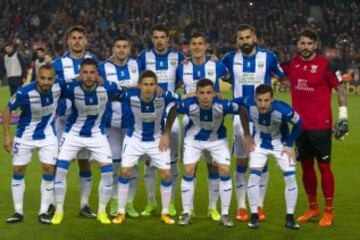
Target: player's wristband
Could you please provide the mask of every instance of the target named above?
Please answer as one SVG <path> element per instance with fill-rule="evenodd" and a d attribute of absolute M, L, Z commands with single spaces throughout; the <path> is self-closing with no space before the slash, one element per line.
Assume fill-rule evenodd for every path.
<path fill-rule="evenodd" d="M 339 109 L 339 119 L 348 119 L 348 113 L 347 106 L 340 106 Z"/>

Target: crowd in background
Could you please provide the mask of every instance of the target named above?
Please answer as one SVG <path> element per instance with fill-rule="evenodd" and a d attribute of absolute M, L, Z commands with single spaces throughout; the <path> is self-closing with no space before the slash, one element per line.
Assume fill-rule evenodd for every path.
<path fill-rule="evenodd" d="M 15 43 L 29 65 L 33 62 L 36 48 L 42 47 L 53 56 L 62 55 L 66 50 L 66 30 L 70 25 L 80 24 L 88 29 L 89 51 L 95 54 L 102 60 L 110 57 L 112 41 L 118 34 L 126 34 L 131 36 L 133 41 L 133 55 L 144 49 L 151 47 L 150 32 L 152 26 L 159 23 L 167 25 L 170 29 L 172 47 L 180 49 L 186 53 L 189 36 L 195 30 L 200 30 L 207 34 L 212 52 L 220 57 L 226 52 L 235 48 L 235 31 L 238 23 L 248 23 L 253 25 L 257 32 L 259 46 L 275 51 L 281 63 L 295 54 L 296 33 L 305 26 L 310 26 L 318 31 L 321 43 L 321 49 L 337 49 L 339 53 L 337 57 L 341 65 L 345 65 L 347 69 L 358 75 L 359 62 L 357 58 L 360 44 L 360 2 L 355 0 L 344 1 L 334 0 L 312 1 L 298 0 L 294 1 L 282 0 L 269 1 L 265 0 L 251 1 L 225 0 L 160 0 L 156 1 L 144 0 L 115 1 L 109 0 L 34 0 L 30 1 L 20 0 L 1 0 L 0 5 L 0 47 L 7 41 L 11 41 Z M 320 11 L 314 12 L 314 7 Z"/>

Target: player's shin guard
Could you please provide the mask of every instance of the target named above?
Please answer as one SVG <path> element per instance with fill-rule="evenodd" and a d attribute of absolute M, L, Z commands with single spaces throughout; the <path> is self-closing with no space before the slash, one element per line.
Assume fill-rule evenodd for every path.
<path fill-rule="evenodd" d="M 216 209 L 216 205 L 219 195 L 219 186 L 220 178 L 218 172 L 209 172 L 208 177 L 208 186 L 209 198 L 209 202 L 208 209 Z"/>
<path fill-rule="evenodd" d="M 147 192 L 148 202 L 154 205 L 156 205 L 155 192 L 156 174 L 156 169 L 155 167 L 145 166 L 144 180 Z"/>
<path fill-rule="evenodd" d="M 287 212 L 285 213 L 290 214 L 294 214 L 296 204 L 297 200 L 298 190 L 296 178 L 295 171 L 284 172 L 285 188 L 285 196 Z"/>
<path fill-rule="evenodd" d="M 58 160 L 54 184 L 55 197 L 56 207 L 56 212 L 59 213 L 63 213 L 63 209 L 64 201 L 66 193 L 67 185 L 66 177 L 68 172 L 68 170 L 70 163 L 67 161 L 62 160 Z"/>
<path fill-rule="evenodd" d="M 129 189 L 129 178 L 127 178 L 120 176 L 118 180 L 118 213 L 125 214 L 125 208 L 127 201 Z"/>
<path fill-rule="evenodd" d="M 50 175 L 44 174 L 42 179 L 41 186 L 41 204 L 39 214 L 47 213 L 49 206 L 54 200 L 54 176 L 49 174 Z"/>
<path fill-rule="evenodd" d="M 263 169 L 261 176 L 260 183 L 260 197 L 258 205 L 259 207 L 263 207 L 264 205 L 264 199 L 265 197 L 268 184 L 269 178 L 268 164 L 267 163 Z"/>
<path fill-rule="evenodd" d="M 257 213 L 258 211 L 258 204 L 260 195 L 259 188 L 260 181 L 261 175 L 261 171 L 255 170 L 251 170 L 248 182 L 248 187 L 247 185 L 248 192 L 248 196 L 250 207 L 251 213 Z"/>
<path fill-rule="evenodd" d="M 194 186 L 194 177 L 191 177 L 183 176 L 181 184 L 182 206 L 183 204 L 183 213 L 186 213 L 191 214 L 191 210 L 193 209 L 193 204 Z"/>
<path fill-rule="evenodd" d="M 326 211 L 331 212 L 332 212 L 333 206 L 332 201 L 333 203 L 334 191 L 334 177 L 329 163 L 322 162 L 318 162 L 318 164 L 321 174 L 321 182 L 323 194 L 326 202 L 326 208 L 325 206 Z"/>
<path fill-rule="evenodd" d="M 162 180 L 160 186 L 161 198 L 162 206 L 162 210 L 161 214 L 168 214 L 169 210 L 170 200 L 171 202 L 172 186 L 172 181 L 170 180 L 168 181 Z"/>
<path fill-rule="evenodd" d="M 13 174 L 12 180 L 11 183 L 12 195 L 14 207 L 15 212 L 23 215 L 23 201 L 25 188 L 24 175 L 22 174 Z"/>
<path fill-rule="evenodd" d="M 110 199 L 112 192 L 113 180 L 112 165 L 106 165 L 101 167 L 101 179 L 99 185 L 98 194 L 99 192 L 99 204 L 98 213 L 102 213 L 106 211 L 105 210 L 106 206 Z"/>
<path fill-rule="evenodd" d="M 221 203 L 221 215 L 228 215 L 231 201 L 232 191 L 232 186 L 231 177 L 229 176 L 221 176 L 220 179 L 219 187 Z"/>
<path fill-rule="evenodd" d="M 314 167 L 314 159 L 312 158 L 310 159 L 306 159 L 301 161 L 302 171 L 303 171 L 302 175 L 302 179 L 305 190 L 306 193 L 308 197 L 309 205 L 312 208 L 318 208 L 317 199 L 317 180 L 316 173 Z"/>
<path fill-rule="evenodd" d="M 113 199 L 117 199 L 118 184 L 119 172 L 121 161 L 121 159 L 113 159 L 113 186 L 112 197 Z"/>
<path fill-rule="evenodd" d="M 238 209 L 242 208 L 246 208 L 246 202 L 245 204 L 246 196 L 246 187 L 247 189 L 246 180 L 246 171 L 247 167 L 245 166 L 241 166 L 237 165 L 236 167 L 235 176 L 235 186 L 237 201 Z"/>
<path fill-rule="evenodd" d="M 134 197 L 136 193 L 138 182 L 138 165 L 134 166 L 132 175 L 129 179 L 129 189 L 127 202 L 133 202 Z"/>
<path fill-rule="evenodd" d="M 80 170 L 79 172 L 80 180 L 80 196 L 81 194 L 80 209 L 81 209 L 85 206 L 89 206 L 89 199 L 91 192 L 92 186 L 92 182 L 93 180 L 91 171 L 84 171 Z"/>

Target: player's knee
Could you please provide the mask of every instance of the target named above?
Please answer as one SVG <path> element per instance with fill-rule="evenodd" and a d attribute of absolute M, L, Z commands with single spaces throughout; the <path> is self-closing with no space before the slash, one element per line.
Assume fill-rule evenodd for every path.
<path fill-rule="evenodd" d="M 193 165 L 185 165 L 184 170 L 184 175 L 188 177 L 190 177 L 194 176 L 195 168 Z"/>
<path fill-rule="evenodd" d="M 15 174 L 19 174 L 24 175 L 25 173 L 26 167 L 25 165 L 23 166 L 14 166 L 13 169 L 13 173 Z"/>
<path fill-rule="evenodd" d="M 160 176 L 162 180 L 169 181 L 171 180 L 171 174 L 170 170 L 160 170 Z"/>
<path fill-rule="evenodd" d="M 248 163 L 247 158 L 237 158 L 237 165 L 240 166 L 246 167 Z"/>
<path fill-rule="evenodd" d="M 91 167 L 89 161 L 86 159 L 80 159 L 79 158 L 78 163 L 80 170 L 85 171 L 91 171 Z"/>
<path fill-rule="evenodd" d="M 50 164 L 44 164 L 42 165 L 43 171 L 43 173 L 48 174 L 54 174 L 55 172 L 55 166 Z"/>
<path fill-rule="evenodd" d="M 121 171 L 121 176 L 125 178 L 130 178 L 132 175 L 132 168 L 122 168 Z"/>
<path fill-rule="evenodd" d="M 230 166 L 222 164 L 218 166 L 218 171 L 220 176 L 229 176 L 230 174 Z"/>

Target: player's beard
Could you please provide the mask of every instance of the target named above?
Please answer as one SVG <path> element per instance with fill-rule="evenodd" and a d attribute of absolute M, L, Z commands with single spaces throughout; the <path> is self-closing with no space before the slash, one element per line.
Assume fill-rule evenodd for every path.
<path fill-rule="evenodd" d="M 252 52 L 255 46 L 255 43 L 251 44 L 245 44 L 241 46 L 240 47 L 241 51 L 246 54 L 248 55 L 249 54 Z"/>
<path fill-rule="evenodd" d="M 305 59 L 307 59 L 311 58 L 314 54 L 315 53 L 306 49 L 301 51 L 300 52 L 301 56 Z"/>

